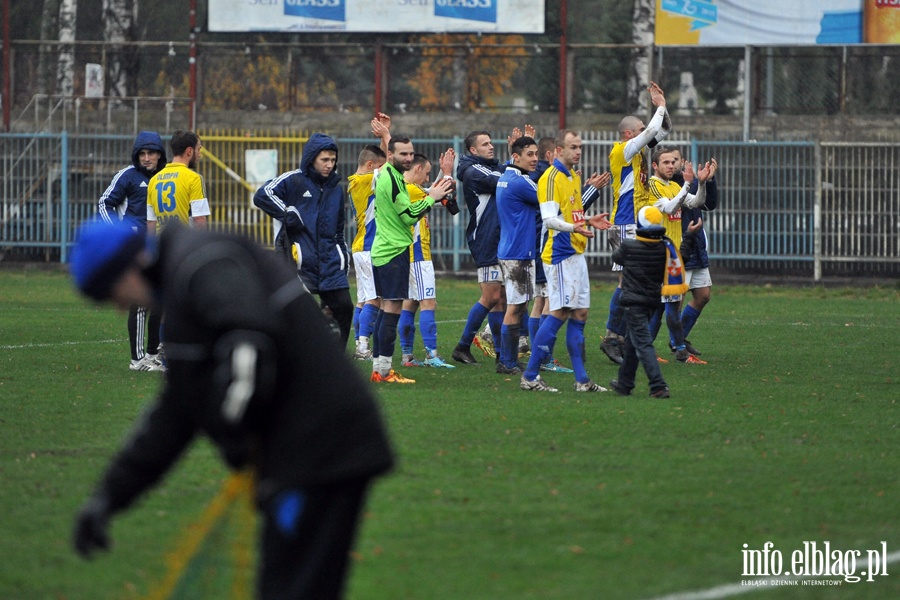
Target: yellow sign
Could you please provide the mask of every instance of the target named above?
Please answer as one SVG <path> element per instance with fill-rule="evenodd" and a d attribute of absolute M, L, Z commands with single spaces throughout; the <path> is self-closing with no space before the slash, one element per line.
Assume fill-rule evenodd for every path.
<path fill-rule="evenodd" d="M 863 39 L 864 43 L 883 44 L 900 44 L 900 0 L 865 0 L 864 11 L 864 28 Z"/>
<path fill-rule="evenodd" d="M 900 0 L 722 0 L 656 0 L 655 43 L 659 45 L 678 45 L 682 46 L 705 45 L 713 46 L 850 44 L 870 43 L 875 44 L 900 44 Z"/>

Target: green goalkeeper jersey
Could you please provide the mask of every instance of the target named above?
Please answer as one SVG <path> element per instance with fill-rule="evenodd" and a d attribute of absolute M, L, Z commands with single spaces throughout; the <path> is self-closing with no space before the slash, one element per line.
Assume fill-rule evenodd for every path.
<path fill-rule="evenodd" d="M 372 266 L 383 266 L 402 252 L 407 252 L 413 241 L 413 233 L 412 226 L 430 211 L 435 199 L 427 196 L 421 201 L 412 203 L 402 174 L 390 163 L 386 163 L 376 181 L 375 192 L 375 212 L 376 232 L 371 251 Z"/>

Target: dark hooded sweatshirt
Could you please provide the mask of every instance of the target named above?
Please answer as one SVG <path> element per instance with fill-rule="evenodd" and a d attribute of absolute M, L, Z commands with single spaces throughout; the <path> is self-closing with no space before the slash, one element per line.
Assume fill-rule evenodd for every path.
<path fill-rule="evenodd" d="M 119 171 L 113 178 L 109 186 L 100 197 L 98 207 L 101 218 L 107 222 L 112 223 L 114 219 L 119 220 L 127 218 L 134 222 L 142 231 L 146 231 L 147 213 L 147 186 L 149 179 L 166 165 L 167 159 L 164 146 L 158 132 L 142 131 L 135 138 L 132 153 L 132 164 Z M 140 151 L 145 149 L 160 152 L 161 156 L 156 169 L 149 171 L 142 167 L 138 158 Z"/>
<path fill-rule="evenodd" d="M 344 237 L 345 214 L 343 192 L 339 185 L 340 178 L 335 168 L 325 179 L 312 168 L 317 155 L 324 150 L 337 151 L 337 145 L 333 138 L 321 133 L 314 133 L 305 144 L 299 169 L 285 173 L 263 185 L 254 195 L 254 204 L 275 219 L 276 247 L 288 251 L 296 262 L 300 277 L 312 293 L 349 288 L 348 273 L 350 255 Z"/>

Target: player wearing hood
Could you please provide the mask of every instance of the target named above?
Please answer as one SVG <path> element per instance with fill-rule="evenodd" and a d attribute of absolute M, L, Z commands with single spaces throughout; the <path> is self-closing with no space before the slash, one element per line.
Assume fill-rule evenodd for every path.
<path fill-rule="evenodd" d="M 329 309 L 340 330 L 341 347 L 345 348 L 351 330 L 354 307 L 349 290 L 348 270 L 350 254 L 344 238 L 345 213 L 344 208 L 344 193 L 339 185 L 340 179 L 336 169 L 338 148 L 334 139 L 322 133 L 314 133 L 304 146 L 300 168 L 282 174 L 259 188 L 253 198 L 254 204 L 274 219 L 275 246 L 295 261 L 299 277 L 312 293 L 319 295 L 324 307 Z"/>
<path fill-rule="evenodd" d="M 147 230 L 147 193 L 149 180 L 166 165 L 167 159 L 164 146 L 159 133 L 151 131 L 141 131 L 135 138 L 131 157 L 132 164 L 118 171 L 99 199 L 98 209 L 101 219 L 108 223 L 128 218 L 136 229 L 145 235 Z M 129 310 L 127 323 L 131 356 L 130 369 L 138 371 L 159 371 L 165 369 L 158 355 L 160 340 L 160 314 L 140 306 L 132 306 Z M 144 331 L 146 327 L 147 333 L 146 352 L 144 344 Z"/>

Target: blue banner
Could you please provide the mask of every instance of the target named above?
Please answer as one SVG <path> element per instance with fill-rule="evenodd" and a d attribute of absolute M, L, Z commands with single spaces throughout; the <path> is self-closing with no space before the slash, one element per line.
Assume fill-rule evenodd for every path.
<path fill-rule="evenodd" d="M 697 0 L 662 0 L 661 5 L 661 9 L 679 16 L 689 17 L 693 20 L 691 24 L 691 30 L 702 28 L 716 23 L 718 18 L 717 7 L 712 2 Z"/>
<path fill-rule="evenodd" d="M 496 0 L 435 0 L 435 16 L 471 20 L 492 23 L 497 23 L 497 9 Z"/>
<path fill-rule="evenodd" d="M 291 16 L 318 19 L 337 21 L 346 21 L 345 0 L 284 0 L 284 15 Z"/>

